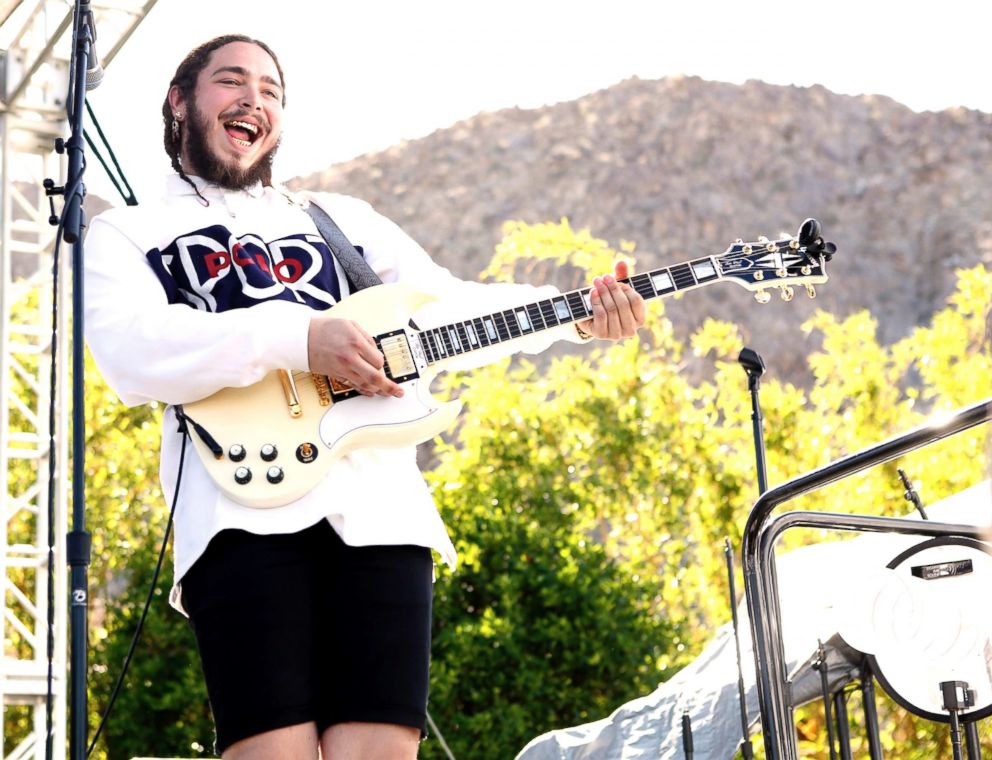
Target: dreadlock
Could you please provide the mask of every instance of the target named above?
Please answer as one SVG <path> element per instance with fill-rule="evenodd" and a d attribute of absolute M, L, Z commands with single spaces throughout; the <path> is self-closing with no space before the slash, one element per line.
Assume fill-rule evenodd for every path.
<path fill-rule="evenodd" d="M 282 105 L 285 106 L 284 74 L 277 56 L 268 45 L 261 41 L 244 35 L 232 34 L 217 37 L 206 42 L 193 49 L 179 65 L 169 85 L 169 89 L 176 85 L 187 103 L 195 103 L 195 90 L 198 77 L 214 51 L 226 45 L 237 42 L 243 42 L 253 44 L 264 50 L 272 59 L 275 64 L 283 89 Z M 172 124 L 174 118 L 167 93 L 162 108 L 164 127 L 163 139 L 165 151 L 170 158 L 171 165 L 181 178 L 191 185 L 196 193 L 205 204 L 210 204 L 200 192 L 196 185 L 186 174 L 181 164 L 182 133 L 174 138 Z M 271 168 L 268 168 L 262 178 L 263 184 L 271 186 Z"/>

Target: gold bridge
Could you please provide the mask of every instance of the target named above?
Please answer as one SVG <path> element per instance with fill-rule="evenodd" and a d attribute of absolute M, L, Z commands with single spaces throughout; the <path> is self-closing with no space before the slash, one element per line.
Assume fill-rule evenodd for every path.
<path fill-rule="evenodd" d="M 377 337 L 377 344 L 384 358 L 386 374 L 396 382 L 403 382 L 419 375 L 415 359 L 404 331 L 400 330 Z M 339 400 L 359 394 L 347 381 L 316 373 L 308 373 L 320 406 L 327 407 L 332 403 L 332 396 Z M 286 370 L 277 370 L 290 417 L 298 418 L 303 414 L 302 403 L 296 384 L 294 376 Z"/>

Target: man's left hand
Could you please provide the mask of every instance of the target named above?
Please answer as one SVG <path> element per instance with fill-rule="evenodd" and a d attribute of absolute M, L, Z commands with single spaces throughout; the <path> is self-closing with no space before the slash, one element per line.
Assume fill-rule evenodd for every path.
<path fill-rule="evenodd" d="M 596 338 L 614 340 L 633 336 L 645 322 L 645 311 L 643 298 L 629 285 L 618 281 L 629 276 L 627 263 L 622 261 L 616 264 L 614 276 L 608 275 L 595 278 L 590 292 L 590 299 L 593 318 L 577 323 L 581 331 Z"/>

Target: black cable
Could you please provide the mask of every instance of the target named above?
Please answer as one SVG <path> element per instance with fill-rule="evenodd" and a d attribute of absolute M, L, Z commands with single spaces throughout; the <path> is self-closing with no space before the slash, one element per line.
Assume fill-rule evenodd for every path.
<path fill-rule="evenodd" d="M 55 439 L 57 383 L 57 347 L 58 333 L 60 253 L 64 227 L 64 216 L 60 216 L 57 227 L 53 252 L 52 321 L 50 356 L 49 415 L 49 457 L 47 498 L 48 514 L 48 610 L 47 621 L 46 728 L 46 760 L 52 760 L 54 749 L 53 743 L 54 739 L 53 731 L 55 626 L 55 573 L 56 567 L 54 547 L 56 526 L 55 521 L 55 464 L 57 460 Z M 63 191 L 63 199 L 68 198 L 77 192 L 82 185 L 82 171 L 75 184 Z M 82 167 L 85 172 L 85 156 Z"/>
<path fill-rule="evenodd" d="M 109 167 L 99 151 L 96 145 L 90 137 L 88 132 L 84 130 L 84 138 L 91 151 L 97 158 L 103 167 L 107 176 L 118 192 L 125 201 L 127 205 L 136 205 L 136 200 L 133 204 L 131 201 L 133 199 L 126 196 L 117 179 L 112 173 Z"/>
<path fill-rule="evenodd" d="M 120 185 L 87 132 L 84 129 L 84 137 L 92 152 L 96 155 L 114 186 L 128 206 L 139 205 L 131 187 L 128 182 L 113 150 L 103 131 L 87 98 L 85 104 L 91 121 L 95 127 L 100 139 L 106 148 L 117 173 L 127 189 L 127 194 L 122 190 Z"/>
<path fill-rule="evenodd" d="M 54 738 L 53 731 L 55 627 L 55 573 L 56 569 L 55 552 L 55 533 L 57 528 L 55 519 L 56 449 L 55 437 L 56 413 L 58 325 L 59 301 L 58 295 L 61 241 L 63 224 L 61 218 L 57 229 L 53 253 L 52 320 L 50 355 L 49 416 L 49 451 L 47 500 L 48 512 L 48 582 L 47 647 L 46 728 L 46 760 L 53 760 Z"/>
<path fill-rule="evenodd" d="M 67 120 L 71 123 L 73 119 L 74 107 L 75 107 L 73 94 L 75 90 L 76 56 L 76 45 L 72 43 L 68 70 L 68 75 L 67 92 L 65 98 Z M 81 23 L 80 0 L 75 0 L 73 15 L 71 40 L 78 40 L 78 30 Z"/>
<path fill-rule="evenodd" d="M 119 675 L 106 708 L 103 714 L 86 753 L 87 759 L 95 747 L 118 696 L 126 674 L 131 662 L 153 599 L 162 567 L 172 527 L 180 490 L 186 445 L 189 435 L 184 423 L 180 421 L 182 440 L 176 484 L 171 509 L 153 577 L 144 606 Z"/>

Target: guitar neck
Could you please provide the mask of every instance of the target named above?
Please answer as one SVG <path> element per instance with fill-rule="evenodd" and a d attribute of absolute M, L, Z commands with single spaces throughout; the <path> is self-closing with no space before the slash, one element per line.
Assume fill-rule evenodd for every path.
<path fill-rule="evenodd" d="M 592 315 L 590 300 L 590 286 L 561 294 L 550 298 L 422 331 L 420 335 L 429 364 L 490 346 L 507 342 L 562 325 L 590 319 Z M 646 300 L 663 297 L 702 286 L 721 279 L 722 275 L 713 257 L 706 257 L 635 275 L 619 281 L 628 284 Z"/>

